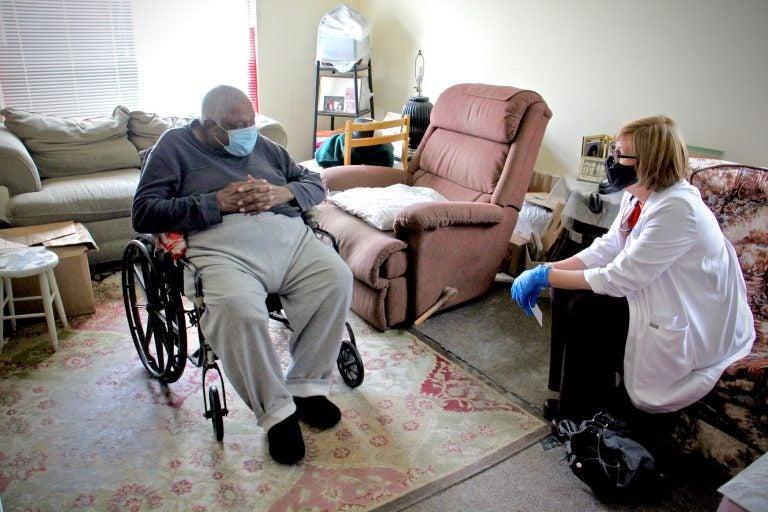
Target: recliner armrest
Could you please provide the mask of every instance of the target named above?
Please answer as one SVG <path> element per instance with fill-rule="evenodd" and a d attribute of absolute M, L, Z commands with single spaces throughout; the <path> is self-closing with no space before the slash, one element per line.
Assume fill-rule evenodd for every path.
<path fill-rule="evenodd" d="M 28 150 L 20 139 L 3 125 L 0 125 L 0 171 L 0 185 L 7 187 L 10 196 L 42 190 L 39 172 Z"/>
<path fill-rule="evenodd" d="M 449 226 L 461 226 L 500 223 L 503 217 L 504 208 L 496 204 L 452 201 L 447 202 L 428 202 L 412 205 L 402 209 L 397 215 L 394 221 L 395 232 L 406 230 L 416 231 L 429 230 Z"/>
<path fill-rule="evenodd" d="M 359 165 L 352 165 L 348 166 L 339 166 L 323 169 L 320 174 L 324 185 L 327 190 L 335 192 L 358 187 L 385 187 L 396 184 L 403 183 L 408 184 L 410 175 L 402 170 L 381 166 Z"/>

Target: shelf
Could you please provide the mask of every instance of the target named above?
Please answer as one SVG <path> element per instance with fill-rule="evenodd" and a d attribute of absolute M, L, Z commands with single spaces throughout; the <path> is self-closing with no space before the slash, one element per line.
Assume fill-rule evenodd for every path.
<path fill-rule="evenodd" d="M 324 72 L 339 75 L 346 75 L 353 76 L 355 72 L 354 70 L 346 71 L 340 71 L 335 68 L 336 67 L 330 66 L 321 65 L 317 68 L 322 72 Z M 367 63 L 366 65 L 358 65 L 356 69 L 358 73 L 362 71 L 366 71 L 370 69 L 370 67 Z"/>
<path fill-rule="evenodd" d="M 359 115 L 370 113 L 372 111 L 369 109 L 362 109 L 364 110 L 359 110 L 357 114 L 353 113 L 342 112 L 330 111 L 319 111 L 315 114 L 319 116 L 342 117 L 348 117 L 352 118 L 359 117 Z"/>
<path fill-rule="evenodd" d="M 353 119 L 364 116 L 374 117 L 374 102 L 372 84 L 372 72 L 370 60 L 364 65 L 360 60 L 350 71 L 339 71 L 335 67 L 315 62 L 316 73 L 315 86 L 314 119 L 312 147 L 312 155 L 315 151 L 318 143 L 318 118 L 323 117 L 330 118 L 330 131 L 335 130 L 335 119 Z M 328 110 L 329 106 L 335 110 Z"/>

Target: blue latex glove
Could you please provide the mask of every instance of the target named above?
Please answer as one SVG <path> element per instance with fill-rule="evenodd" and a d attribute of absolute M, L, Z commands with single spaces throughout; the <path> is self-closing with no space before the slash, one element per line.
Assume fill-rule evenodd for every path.
<path fill-rule="evenodd" d="M 544 287 L 549 287 L 549 282 L 548 275 L 551 268 L 545 265 L 540 265 L 524 272 L 514 279 L 511 289 L 511 296 L 525 312 L 527 316 L 532 316 L 532 309 L 535 305 L 539 295 Z"/>

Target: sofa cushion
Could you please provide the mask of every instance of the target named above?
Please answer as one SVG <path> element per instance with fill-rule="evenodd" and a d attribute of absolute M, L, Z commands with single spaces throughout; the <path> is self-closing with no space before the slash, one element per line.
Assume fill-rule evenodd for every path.
<path fill-rule="evenodd" d="M 60 117 L 7 108 L 1 111 L 5 119 L 6 127 L 23 141 L 38 168 L 41 178 L 59 177 L 93 173 L 100 171 L 136 167 L 140 165 L 138 152 L 127 138 L 128 115 L 117 107 L 110 116 L 80 119 Z"/>
<path fill-rule="evenodd" d="M 489 202 L 502 174 L 509 149 L 509 145 L 441 128 L 436 128 L 423 148 L 418 170 L 414 171 L 413 185 L 433 188 L 452 201 Z"/>
<path fill-rule="evenodd" d="M 66 219 L 84 223 L 130 216 L 133 196 L 138 183 L 139 170 L 134 168 L 108 171 L 69 177 L 43 179 L 42 191 L 21 194 L 11 197 L 6 206 L 6 215 L 13 226 L 25 226 L 56 222 Z"/>
<path fill-rule="evenodd" d="M 161 116 L 157 114 L 140 111 L 130 111 L 125 107 L 120 106 L 116 107 L 128 115 L 129 115 L 128 128 L 128 138 L 136 147 L 139 151 L 147 149 L 154 145 L 158 138 L 168 129 L 182 126 L 191 122 L 193 118 L 189 117 Z"/>
<path fill-rule="evenodd" d="M 541 102 L 541 97 L 536 93 L 512 87 L 503 87 L 481 84 L 459 84 L 446 89 L 440 96 L 439 100 L 430 114 L 430 125 L 441 128 L 505 144 L 509 144 L 515 137 L 520 123 L 527 110 L 532 104 Z"/>

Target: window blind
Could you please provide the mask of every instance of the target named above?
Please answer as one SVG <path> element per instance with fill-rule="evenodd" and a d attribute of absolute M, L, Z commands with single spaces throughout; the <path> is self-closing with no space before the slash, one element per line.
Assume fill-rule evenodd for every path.
<path fill-rule="evenodd" d="M 85 117 L 107 115 L 119 104 L 137 105 L 139 96 L 139 90 L 132 17 L 132 0 L 1 0 L 0 5 L 0 80 L 5 106 L 61 116 Z"/>

